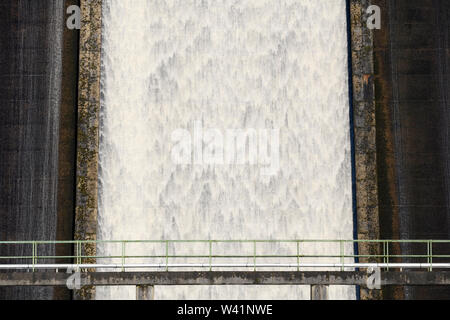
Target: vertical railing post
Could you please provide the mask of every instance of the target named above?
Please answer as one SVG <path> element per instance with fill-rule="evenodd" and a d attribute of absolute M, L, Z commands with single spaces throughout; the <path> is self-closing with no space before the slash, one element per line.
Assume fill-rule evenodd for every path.
<path fill-rule="evenodd" d="M 209 271 L 212 271 L 212 242 L 210 239 L 209 244 Z"/>
<path fill-rule="evenodd" d="M 429 270 L 431 273 L 432 269 L 432 240 L 429 240 L 427 243 L 427 252 L 428 260 L 427 258 L 429 265 L 430 263 Z"/>
<path fill-rule="evenodd" d="M 434 270 L 433 269 L 432 265 L 433 261 L 433 250 L 432 246 L 433 242 L 434 241 L 430 240 L 430 271 Z"/>
<path fill-rule="evenodd" d="M 389 259 L 390 261 L 389 256 L 389 241 L 386 241 L 386 262 L 387 266 L 386 270 L 389 271 Z"/>
<path fill-rule="evenodd" d="M 32 243 L 32 269 L 33 273 L 35 271 L 36 255 L 36 243 L 34 240 Z"/>
<path fill-rule="evenodd" d="M 300 266 L 300 261 L 299 246 L 299 241 L 297 241 L 297 271 L 301 271 L 298 269 L 300 269 L 299 264 Z"/>
<path fill-rule="evenodd" d="M 169 270 L 168 264 L 169 256 L 168 258 L 169 252 L 169 242 L 170 241 L 166 240 L 166 272 L 170 271 Z"/>
<path fill-rule="evenodd" d="M 256 271 L 256 240 L 254 240 L 254 271 Z"/>
<path fill-rule="evenodd" d="M 340 240 L 340 251 L 341 267 L 341 271 L 344 271 L 344 244 L 343 240 Z"/>
<path fill-rule="evenodd" d="M 76 244 L 76 247 L 77 251 L 76 249 L 77 255 L 76 261 L 77 267 L 77 271 L 79 270 L 79 266 L 81 262 L 81 242 L 78 240 Z"/>
<path fill-rule="evenodd" d="M 124 266 L 125 264 L 125 243 L 126 245 L 125 241 L 122 241 L 122 260 L 121 258 L 122 264 L 122 272 L 126 271 L 125 270 Z"/>

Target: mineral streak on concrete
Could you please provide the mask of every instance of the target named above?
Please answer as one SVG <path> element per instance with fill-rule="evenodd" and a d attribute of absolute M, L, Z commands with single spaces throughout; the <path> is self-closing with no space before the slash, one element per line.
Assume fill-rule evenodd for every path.
<path fill-rule="evenodd" d="M 62 60 L 64 1 L 39 1 L 18 0 L 14 1 L 1 1 L 0 6 L 0 166 L 0 240 L 42 240 L 55 239 L 57 234 L 57 190 L 59 177 L 58 166 L 59 125 L 61 90 Z M 21 288 L 0 288 L 0 299 L 50 299 L 54 296 L 52 288 Z M 0 246 L 0 255 L 18 256 L 31 254 L 31 246 Z M 38 246 L 39 253 L 43 255 L 55 255 L 55 246 Z"/>
<path fill-rule="evenodd" d="M 366 10 L 371 4 L 369 0 L 350 0 L 351 39 L 353 98 L 354 139 L 355 157 L 357 213 L 357 229 L 358 239 L 379 239 L 378 200 L 377 175 L 375 105 L 373 85 L 373 32 L 366 26 L 367 17 Z M 379 245 L 361 243 L 358 248 L 360 255 L 375 255 L 380 253 Z M 381 299 L 380 291 L 372 292 L 361 288 L 361 299 Z M 375 262 L 365 258 L 360 258 L 360 262 Z"/>
<path fill-rule="evenodd" d="M 449 18 L 450 2 L 446 0 L 371 0 L 382 8 L 382 29 L 374 32 L 375 83 L 377 130 L 377 144 L 380 215 L 380 233 L 383 238 L 424 239 L 448 239 L 450 230 L 449 189 L 449 130 L 450 124 L 448 95 L 450 91 L 449 84 Z M 450 298 L 449 288 L 414 288 L 406 287 L 389 293 L 386 298 L 427 299 Z M 406 253 L 421 249 L 404 246 L 391 251 Z M 434 245 L 433 254 L 449 254 L 441 246 Z M 426 252 L 426 248 L 421 247 L 422 252 Z"/>
<path fill-rule="evenodd" d="M 212 272 L 95 272 L 81 273 L 80 277 L 81 285 L 110 286 L 122 285 L 127 286 L 133 285 L 148 286 L 167 286 L 190 285 L 198 286 L 207 285 L 280 285 L 309 285 L 340 286 L 355 285 L 366 286 L 369 275 L 365 272 L 345 271 L 309 271 L 301 272 L 291 271 L 214 271 Z M 387 272 L 381 271 L 381 286 L 404 285 L 425 286 L 429 285 L 450 286 L 450 271 L 411 271 L 405 272 L 393 271 Z M 66 282 L 69 275 L 63 272 L 18 272 L 14 273 L 0 273 L 0 286 L 13 286 L 17 285 L 28 286 L 66 286 Z"/>
<path fill-rule="evenodd" d="M 75 240 L 95 240 L 97 227 L 98 163 L 98 146 L 99 138 L 98 131 L 99 125 L 101 56 L 101 16 L 102 0 L 81 0 L 82 26 L 80 33 L 79 75 L 78 118 L 76 199 Z M 95 293 L 95 288 L 88 287 L 75 293 L 75 299 L 91 299 Z M 96 256 L 96 244 L 88 244 L 82 247 L 83 255 Z M 94 258 L 88 260 L 94 263 Z"/>

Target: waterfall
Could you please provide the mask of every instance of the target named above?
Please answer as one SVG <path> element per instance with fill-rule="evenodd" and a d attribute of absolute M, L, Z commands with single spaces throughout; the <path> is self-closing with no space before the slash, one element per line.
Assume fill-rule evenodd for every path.
<path fill-rule="evenodd" d="M 349 114 L 346 11 L 346 0 L 107 0 L 103 5 L 102 99 L 101 103 L 99 219 L 98 236 L 99 240 L 118 239 L 351 239 L 353 230 Z M 156 287 L 155 299 L 212 299 L 223 298 L 309 299 L 309 289 L 301 286 L 244 287 L 239 286 L 183 287 Z M 252 163 L 251 136 L 247 137 L 242 151 L 248 151 L 248 161 L 242 163 L 219 161 L 230 154 L 211 153 L 214 161 L 205 161 L 205 149 L 211 148 L 211 141 L 196 138 L 196 125 L 205 132 L 226 133 L 235 129 L 256 133 L 257 140 L 266 133 L 275 139 L 268 139 L 269 148 L 279 163 L 272 172 L 266 173 L 267 163 L 260 160 L 260 153 Z M 97 299 L 134 298 L 134 288 L 127 287 L 115 288 L 97 287 Z M 181 163 L 174 162 L 173 151 L 178 141 L 173 138 L 175 132 L 192 134 L 185 139 L 192 143 L 183 149 L 189 154 Z M 354 299 L 354 287 L 331 287 L 330 298 Z M 309 252 L 328 253 L 337 248 L 323 244 L 303 248 Z M 116 245 L 107 244 L 98 246 L 99 254 L 115 254 L 121 251 Z M 132 245 L 126 249 L 135 254 L 150 253 L 137 245 Z M 170 250 L 195 252 L 198 248 L 177 247 Z M 262 248 L 261 252 L 271 249 L 281 253 L 285 248 Z M 352 254 L 352 245 L 347 245 L 346 253 Z M 151 252 L 160 252 L 156 245 Z"/>

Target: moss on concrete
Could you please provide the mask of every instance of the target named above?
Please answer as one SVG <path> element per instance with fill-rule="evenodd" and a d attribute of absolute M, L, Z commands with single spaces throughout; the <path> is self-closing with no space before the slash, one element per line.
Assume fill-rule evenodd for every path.
<path fill-rule="evenodd" d="M 352 71 L 353 75 L 352 81 L 353 85 L 353 104 L 355 159 L 356 181 L 357 221 L 358 239 L 368 240 L 373 239 L 379 239 L 378 191 L 377 180 L 376 126 L 375 111 L 374 82 L 373 43 L 373 31 L 366 27 L 367 16 L 365 11 L 371 4 L 371 0 L 350 0 L 350 7 Z M 358 247 L 360 255 L 369 255 L 379 254 L 381 248 L 377 245 L 362 242 Z M 380 299 L 382 296 L 380 291 L 361 288 L 361 299 Z M 360 262 L 372 262 L 365 258 L 360 258 Z"/>
<path fill-rule="evenodd" d="M 80 35 L 79 80 L 77 151 L 76 207 L 75 228 L 75 240 L 97 240 L 98 183 L 98 163 L 99 129 L 101 58 L 101 26 L 102 0 L 81 0 L 82 24 Z M 76 291 L 75 299 L 93 299 L 95 295 L 95 287 L 88 286 Z M 96 256 L 96 244 L 83 244 L 81 247 L 83 255 Z M 83 261 L 93 263 L 96 259 L 86 259 Z"/>

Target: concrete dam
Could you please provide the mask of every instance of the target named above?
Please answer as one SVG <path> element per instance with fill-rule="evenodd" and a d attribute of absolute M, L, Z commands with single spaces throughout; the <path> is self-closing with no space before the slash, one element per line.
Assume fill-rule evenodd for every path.
<path fill-rule="evenodd" d="M 189 263 L 188 257 L 205 249 L 200 242 L 182 248 L 176 241 L 205 240 L 350 239 L 354 240 L 417 239 L 448 240 L 450 236 L 449 187 L 449 17 L 450 4 L 443 0 L 267 0 L 225 1 L 81 0 L 33 1 L 19 0 L 0 3 L 0 105 L 0 242 L 0 257 L 18 257 L 38 254 L 51 257 L 46 263 L 73 263 L 73 254 L 86 256 L 86 261 L 107 265 L 125 249 L 108 240 L 175 241 L 165 246 L 167 258 L 171 251 L 181 255 L 176 263 Z M 157 286 L 154 299 L 309 299 L 309 287 L 298 285 L 263 286 Z M 134 286 L 95 286 L 72 291 L 62 286 L 46 287 L 0 287 L 0 299 L 134 299 Z M 377 291 L 357 285 L 329 286 L 330 299 L 449 299 L 449 287 L 388 285 Z M 379 245 L 368 242 L 340 242 L 330 245 L 319 242 L 302 245 L 310 256 L 301 261 L 313 263 L 315 255 L 330 254 L 341 247 L 342 263 L 372 262 L 370 256 L 381 255 Z M 273 243 L 258 244 L 258 255 L 269 256 L 264 262 L 276 264 L 279 259 L 269 254 L 295 257 L 295 247 L 288 249 Z M 143 263 L 145 254 L 159 256 L 161 247 L 128 243 L 127 250 L 133 252 L 132 263 Z M 422 250 L 421 243 L 399 242 L 392 243 L 388 249 L 391 255 L 410 255 Z M 87 241 L 82 249 L 70 243 L 48 243 L 33 247 L 11 241 Z M 380 28 L 368 28 L 369 6 L 380 7 Z M 74 8 L 81 8 L 81 29 L 67 27 Z M 231 243 L 215 250 L 245 251 L 246 243 Z M 436 243 L 432 254 L 449 255 L 448 248 Z M 229 263 L 256 263 L 249 255 L 244 259 L 232 258 Z M 397 262 L 417 262 L 411 257 Z M 168 263 L 162 254 L 157 263 Z M 435 262 L 449 262 L 438 257 Z"/>

